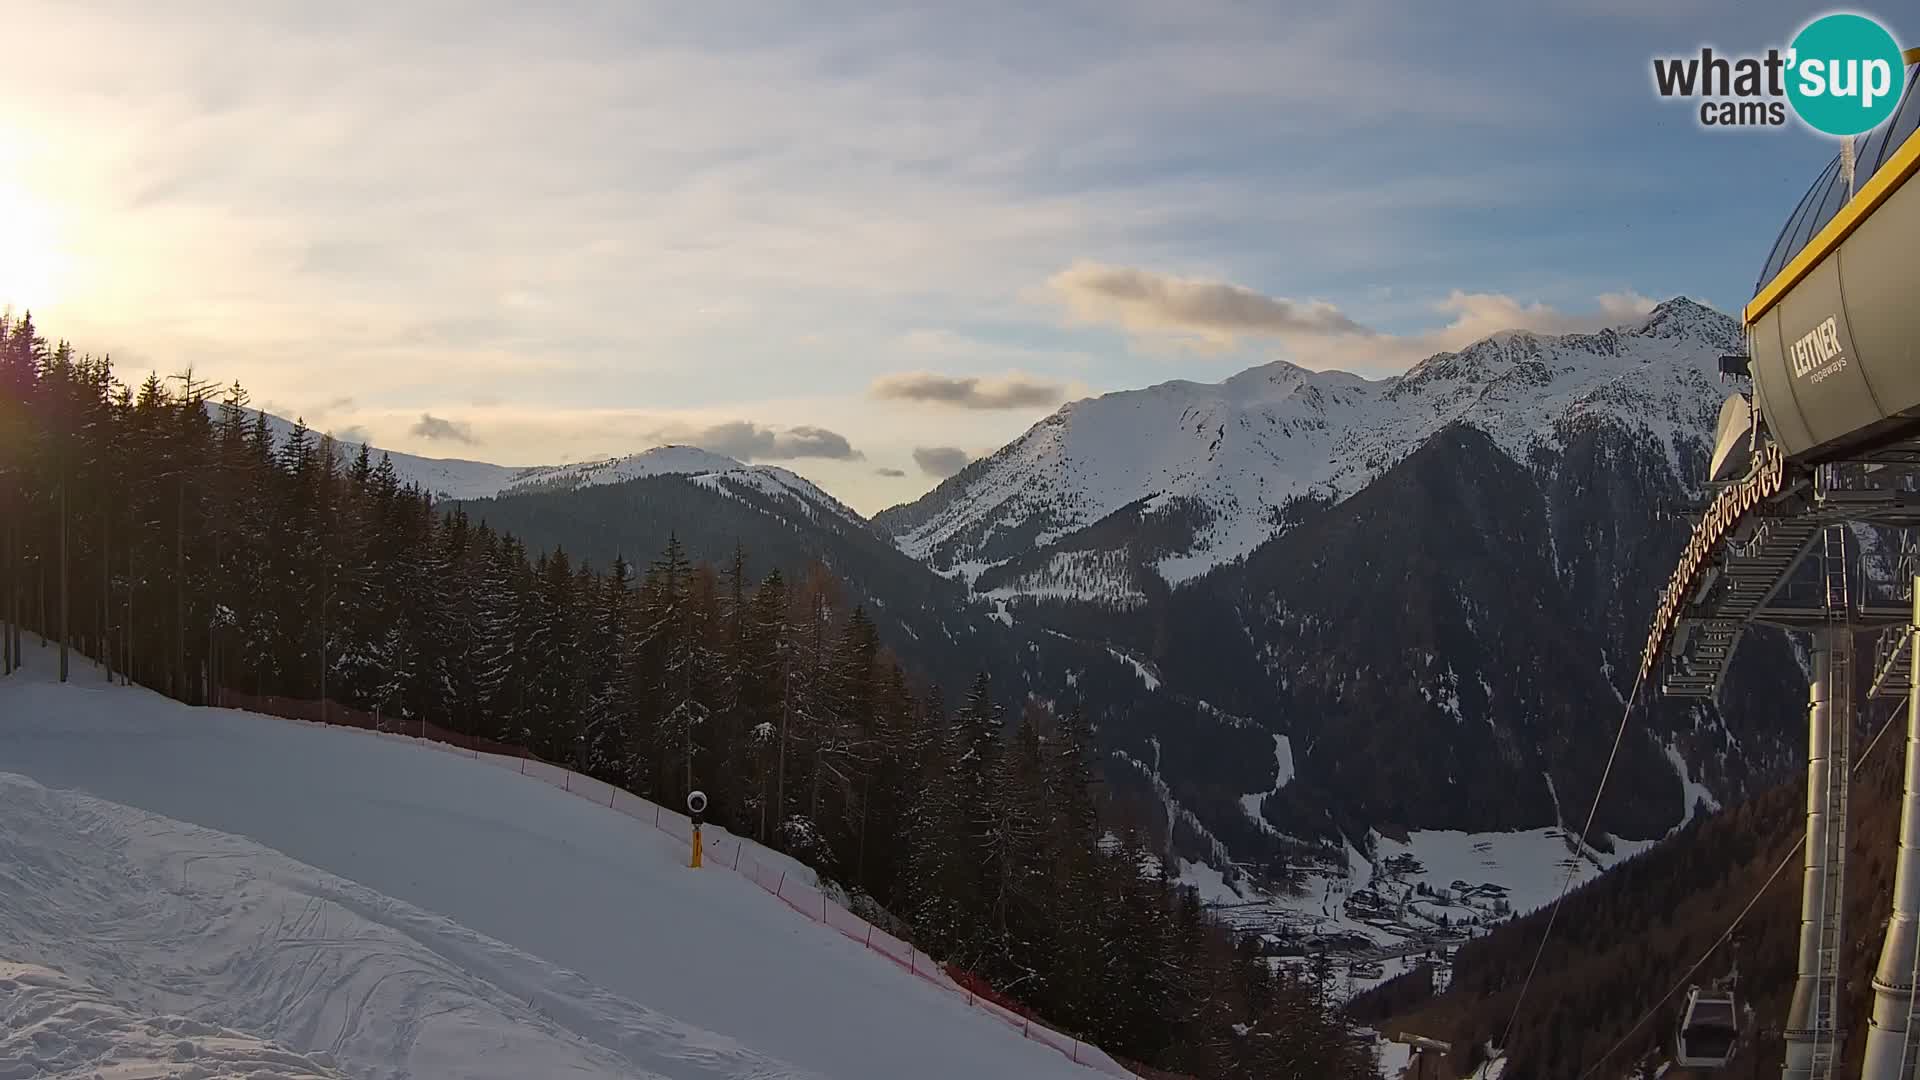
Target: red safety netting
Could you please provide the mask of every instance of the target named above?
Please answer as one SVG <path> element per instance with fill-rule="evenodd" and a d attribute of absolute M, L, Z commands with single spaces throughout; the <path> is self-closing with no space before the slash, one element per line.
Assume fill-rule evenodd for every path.
<path fill-rule="evenodd" d="M 1119 1077 L 1137 1076 L 1096 1047 L 1047 1028 L 1020 1006 L 969 972 L 945 969 L 902 939 L 875 926 L 830 899 L 826 892 L 779 867 L 778 856 L 754 857 L 759 845 L 712 827 L 703 834 L 703 865 L 734 871 L 801 914 L 890 959 L 918 977 L 964 999 L 967 1004 L 992 1015 L 1026 1036 L 1098 1072 Z M 333 703 L 254 695 L 222 690 L 216 704 L 286 719 L 354 728 L 393 738 L 420 741 L 434 748 L 522 774 L 647 824 L 690 846 L 691 819 L 624 790 L 535 757 L 522 748 L 464 734 L 420 721 L 403 721 Z"/>
<path fill-rule="evenodd" d="M 863 944 L 868 944 L 870 937 L 878 929 L 840 905 L 829 900 L 825 905 L 826 917 L 824 921 L 827 926 L 840 932 L 844 935 Z"/>
<path fill-rule="evenodd" d="M 917 967 L 918 958 L 910 945 L 901 939 L 883 930 L 874 927 L 867 940 L 867 946 L 910 970 Z"/>

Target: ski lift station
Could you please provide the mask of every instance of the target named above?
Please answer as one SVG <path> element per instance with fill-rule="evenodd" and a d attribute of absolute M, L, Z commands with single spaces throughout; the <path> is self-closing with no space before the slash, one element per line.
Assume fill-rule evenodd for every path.
<path fill-rule="evenodd" d="M 1835 1078 L 1851 1038 L 1863 1037 L 1862 1080 L 1909 1080 L 1920 1067 L 1920 1023 L 1914 1015 L 1920 924 L 1920 701 L 1911 694 L 1920 623 L 1920 302 L 1920 140 L 1920 95 L 1914 84 L 1920 52 L 1909 52 L 1905 96 L 1894 116 L 1872 133 L 1846 142 L 1781 228 L 1743 315 L 1747 352 L 1721 360 L 1722 371 L 1742 387 L 1722 407 L 1708 479 L 1712 493 L 1660 598 L 1640 669 L 1641 684 L 1676 697 L 1716 697 L 1740 637 L 1755 623 L 1810 634 L 1813 660 L 1808 710 L 1808 792 L 1796 982 L 1788 1016 L 1763 1020 L 1785 1033 L 1784 1080 Z M 1870 1017 L 1842 1016 L 1842 963 L 1851 938 L 1870 938 L 1877 928 L 1842 926 L 1854 711 L 1871 697 L 1906 699 L 1906 770 L 1893 899 L 1874 974 Z M 1741 1007 L 1730 987 L 1692 988 L 1674 1035 L 1675 1066 L 1711 1070 L 1725 1065 L 1739 1052 Z M 1884 595 L 1873 588 L 1861 569 L 1860 525 L 1899 538 L 1898 579 Z"/>

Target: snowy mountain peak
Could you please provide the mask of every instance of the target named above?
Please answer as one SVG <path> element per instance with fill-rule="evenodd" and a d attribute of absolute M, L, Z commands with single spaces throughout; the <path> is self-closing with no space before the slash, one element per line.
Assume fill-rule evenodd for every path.
<path fill-rule="evenodd" d="M 503 492 L 587 486 L 660 475 L 699 475 L 745 469 L 745 465 L 735 459 L 694 447 L 676 444 L 658 447 L 634 454 L 582 462 L 524 470 L 521 478 L 504 488 Z"/>
<path fill-rule="evenodd" d="M 372 448 L 375 459 L 385 454 L 402 484 L 415 485 L 436 499 L 463 500 L 579 488 L 661 476 L 681 476 L 725 495 L 737 496 L 745 490 L 770 498 L 811 519 L 833 517 L 865 529 L 866 523 L 857 513 L 809 481 L 788 470 L 768 465 L 748 465 L 728 456 L 687 445 L 669 444 L 632 454 L 550 466 L 513 467 L 469 460 L 433 458 Z M 276 442 L 283 442 L 296 424 L 266 413 L 267 424 Z M 345 460 L 357 452 L 357 447 L 341 443 L 335 447 Z M 209 403 L 208 410 L 216 415 L 218 406 Z"/>
<path fill-rule="evenodd" d="M 619 483 L 658 476 L 680 476 L 720 494 L 737 497 L 748 492 L 775 500 L 787 510 L 814 520 L 829 516 L 865 528 L 867 524 L 858 514 L 809 481 L 788 470 L 768 465 L 748 465 L 728 456 L 687 445 L 671 444 L 628 455 L 572 464 L 520 470 L 510 482 L 485 495 L 513 495 Z"/>
<path fill-rule="evenodd" d="M 1639 335 L 1677 340 L 1699 340 L 1723 349 L 1734 349 L 1741 341 L 1741 328 L 1738 321 L 1714 309 L 1684 296 L 1678 296 L 1656 306 L 1635 333 Z"/>
<path fill-rule="evenodd" d="M 1663 447 L 1677 475 L 1680 461 L 1676 440 L 1709 429 L 1719 396 L 1708 374 L 1739 332 L 1733 319 L 1682 296 L 1658 306 L 1640 324 L 1561 336 L 1509 330 L 1428 358 L 1396 377 L 1371 381 L 1342 371 L 1314 371 L 1281 360 L 1243 371 L 1217 384 L 1174 381 L 1070 403 L 992 456 L 974 464 L 913 504 L 888 510 L 874 519 L 906 553 L 974 579 L 998 566 L 996 592 L 1055 594 L 1060 580 L 1086 581 L 1095 540 L 1071 537 L 1113 516 L 1140 520 L 1100 530 L 1099 550 L 1131 545 L 1147 529 L 1155 538 L 1134 553 L 1173 584 L 1249 553 L 1282 529 L 1295 499 L 1340 500 L 1356 492 L 1447 425 L 1461 422 L 1480 428 L 1518 462 L 1598 422 L 1638 432 Z M 1085 586 L 1089 595 L 1112 601 L 1135 590 L 1127 558 L 1105 559 L 1116 579 Z M 1147 528 L 1152 515 L 1175 515 L 1180 525 Z"/>

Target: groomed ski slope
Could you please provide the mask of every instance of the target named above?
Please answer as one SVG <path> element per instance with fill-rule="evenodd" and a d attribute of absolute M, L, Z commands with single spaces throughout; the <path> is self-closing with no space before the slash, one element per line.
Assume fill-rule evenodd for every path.
<path fill-rule="evenodd" d="M 298 1054 L 326 1053 L 307 1071 L 262 1072 L 304 1079 L 342 1074 L 386 1080 L 439 1077 L 623 1076 L 742 1080 L 1017 1077 L 1086 1080 L 1094 1074 L 828 928 L 808 921 L 730 870 L 685 868 L 685 849 L 664 834 L 525 776 L 407 743 L 233 711 L 188 708 L 141 689 L 108 687 L 84 660 L 65 687 L 50 680 L 51 653 L 28 645 L 28 670 L 0 683 L 0 775 L 0 873 L 0 962 L 64 989 L 0 989 L 0 1009 L 15 1000 L 65 1001 L 89 1017 L 88 994 L 141 1039 L 159 1017 L 177 1013 Z"/>
<path fill-rule="evenodd" d="M 0 962 L 0 1076 L 73 1075 L 289 1077 L 379 1077 L 438 1076 L 508 1080 L 535 1076 L 712 1078 L 801 1076 L 797 1069 L 594 988 L 573 975 L 429 913 L 286 858 L 251 841 L 0 772 L 0 953 L 30 957 L 30 964 Z"/>

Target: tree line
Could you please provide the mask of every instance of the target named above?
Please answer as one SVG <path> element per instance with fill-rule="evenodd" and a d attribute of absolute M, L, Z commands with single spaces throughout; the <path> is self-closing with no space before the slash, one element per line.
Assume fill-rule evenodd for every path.
<path fill-rule="evenodd" d="M 800 857 L 931 953 L 1068 1031 L 1145 1065 L 1198 1077 L 1373 1077 L 1372 1055 L 1305 979 L 1273 968 L 1211 919 L 1103 797 L 1092 734 L 1078 715 L 1026 700 L 1010 711 L 983 673 L 949 706 L 942 687 L 920 684 L 882 643 L 870 617 L 826 567 L 753 576 L 744 548 L 720 566 L 692 562 L 676 539 L 642 566 L 577 564 L 564 550 L 534 551 L 458 509 L 444 513 L 385 460 L 297 424 L 280 436 L 237 383 L 217 391 L 189 375 L 120 384 L 109 359 L 48 342 L 28 317 L 0 319 L 0 672 L 21 667 L 24 634 L 56 647 L 58 678 L 136 682 L 193 705 L 215 702 L 221 690 L 325 701 L 509 743 L 671 806 L 697 786 L 709 795 L 708 819 Z"/>

